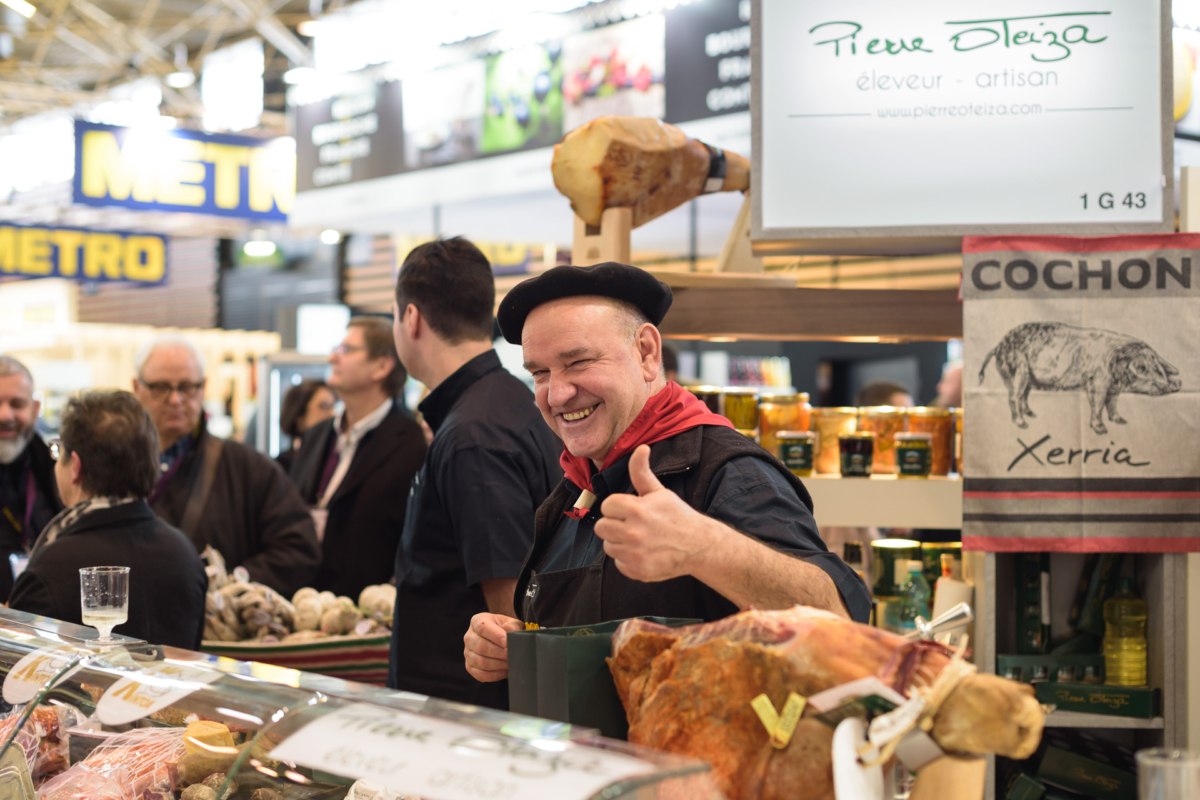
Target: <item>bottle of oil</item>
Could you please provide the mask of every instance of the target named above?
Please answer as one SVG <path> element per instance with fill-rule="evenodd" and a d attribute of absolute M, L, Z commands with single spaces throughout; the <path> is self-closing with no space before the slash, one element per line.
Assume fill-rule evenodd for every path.
<path fill-rule="evenodd" d="M 1147 682 L 1147 644 L 1145 634 L 1147 615 L 1147 603 L 1135 595 L 1132 579 L 1123 576 L 1118 582 L 1118 592 L 1104 603 L 1104 617 L 1106 624 L 1106 632 L 1103 641 L 1103 652 L 1105 659 L 1105 684 L 1117 686 L 1145 686 Z"/>

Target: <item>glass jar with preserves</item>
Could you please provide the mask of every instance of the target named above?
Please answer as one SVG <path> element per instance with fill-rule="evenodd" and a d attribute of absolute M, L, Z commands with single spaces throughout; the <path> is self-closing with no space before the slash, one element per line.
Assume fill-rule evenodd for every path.
<path fill-rule="evenodd" d="M 897 478 L 901 479 L 928 478 L 931 472 L 932 464 L 932 435 L 928 433 L 902 433 L 894 434 L 894 447 Z"/>
<path fill-rule="evenodd" d="M 785 466 L 795 475 L 799 477 L 811 477 L 814 470 L 815 445 L 817 440 L 817 435 L 809 431 L 780 431 L 776 433 L 777 443 L 777 454 Z"/>
<path fill-rule="evenodd" d="M 895 569 L 904 569 L 908 560 L 921 558 L 921 543 L 915 540 L 894 538 L 878 539 L 871 543 L 872 555 L 871 577 L 874 581 L 873 594 L 877 597 L 890 597 L 895 595 Z"/>
<path fill-rule="evenodd" d="M 724 400 L 724 416 L 732 422 L 736 429 L 758 429 L 757 390 L 752 388 L 736 387 L 728 387 L 723 390 Z"/>
<path fill-rule="evenodd" d="M 784 392 L 765 390 L 759 396 L 758 407 L 760 442 L 765 449 L 772 453 L 778 453 L 776 435 L 779 431 L 808 431 L 810 422 L 810 407 L 808 403 L 809 397 L 807 393 Z"/>
<path fill-rule="evenodd" d="M 686 387 L 692 394 L 702 401 L 711 412 L 717 414 L 724 415 L 722 400 L 722 392 L 720 388 L 713 386 L 703 385 L 701 386 Z"/>
<path fill-rule="evenodd" d="M 840 472 L 843 478 L 871 477 L 874 447 L 876 438 L 874 432 L 859 432 L 844 433 L 839 438 Z"/>
<path fill-rule="evenodd" d="M 947 409 L 931 407 L 908 408 L 908 422 L 909 432 L 928 433 L 932 435 L 932 459 L 931 474 L 937 476 L 947 476 L 953 467 L 954 454 L 955 422 L 951 411 Z"/>
<path fill-rule="evenodd" d="M 955 465 L 954 470 L 961 475 L 963 472 L 963 409 L 960 407 L 951 409 L 954 416 L 956 433 L 955 442 Z"/>
<path fill-rule="evenodd" d="M 873 406 L 859 408 L 858 430 L 874 432 L 876 436 L 872 470 L 873 474 L 893 474 L 896 470 L 894 447 L 896 434 L 905 430 L 906 417 L 904 408 L 889 406 Z"/>
<path fill-rule="evenodd" d="M 840 453 L 838 440 L 842 434 L 856 431 L 857 407 L 827 407 L 813 409 L 811 415 L 811 429 L 818 434 L 816 464 L 816 472 L 824 474 L 837 474 L 840 470 Z"/>

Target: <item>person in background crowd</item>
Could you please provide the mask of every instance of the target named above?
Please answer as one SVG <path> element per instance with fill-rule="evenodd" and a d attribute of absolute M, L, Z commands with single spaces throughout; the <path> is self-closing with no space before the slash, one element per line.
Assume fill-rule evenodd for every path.
<path fill-rule="evenodd" d="M 949 362 L 944 366 L 942 377 L 937 386 L 937 398 L 933 403 L 937 406 L 943 408 L 962 408 L 963 396 L 963 361 L 957 360 Z"/>
<path fill-rule="evenodd" d="M 45 526 L 62 508 L 54 480 L 54 463 L 46 445 L 36 433 L 35 425 L 40 413 L 40 403 L 34 399 L 34 383 L 31 373 L 20 361 L 8 356 L 0 356 L 0 559 L 0 598 L 7 599 L 12 591 L 16 570 L 22 566 L 32 544 Z"/>
<path fill-rule="evenodd" d="M 270 586 L 288 597 L 315 580 L 321 556 L 312 518 L 295 485 L 272 460 L 243 444 L 209 435 L 202 407 L 205 383 L 204 358 L 185 338 L 170 333 L 145 343 L 135 354 L 134 393 L 150 415 L 159 436 L 161 474 L 148 500 L 161 519 L 185 532 L 200 553 L 210 545 L 222 554 L 229 569 L 244 565 L 252 580 Z"/>
<path fill-rule="evenodd" d="M 876 380 L 865 384 L 857 393 L 854 400 L 855 406 L 880 406 L 911 407 L 916 405 L 909 389 L 900 383 L 888 380 Z"/>
<path fill-rule="evenodd" d="M 567 475 L 538 511 L 534 542 L 513 595 L 518 618 L 495 612 L 476 614 L 465 636 L 467 670 L 480 681 L 499 681 L 507 676 L 506 634 L 530 623 L 545 627 L 585 625 L 644 615 L 716 620 L 746 608 L 781 609 L 803 603 L 866 623 L 871 603 L 862 580 L 822 544 L 813 519 L 811 498 L 802 483 L 765 450 L 736 432 L 725 418 L 709 412 L 700 400 L 663 376 L 660 324 L 671 304 L 671 289 L 642 270 L 624 264 L 608 263 L 590 267 L 559 266 L 516 286 L 502 301 L 497 318 L 507 341 L 522 344 L 525 365 L 534 378 L 537 404 L 546 422 L 564 441 L 562 461 Z"/>
<path fill-rule="evenodd" d="M 663 344 L 662 353 L 662 367 L 666 381 L 671 382 L 678 382 L 678 356 L 675 350 L 668 345 Z"/>
<path fill-rule="evenodd" d="M 315 425 L 333 417 L 337 398 L 321 379 L 305 379 L 287 391 L 280 412 L 280 429 L 291 438 L 291 448 L 279 454 L 275 459 L 285 471 L 289 473 L 301 447 L 304 434 Z"/>
<path fill-rule="evenodd" d="M 159 440 L 150 417 L 132 394 L 122 391 L 93 391 L 68 401 L 61 418 L 60 440 L 53 443 L 57 460 L 54 471 L 59 491 L 68 508 L 56 516 L 39 536 L 28 565 L 13 589 L 9 607 L 82 625 L 79 569 L 98 566 L 129 566 L 128 621 L 114 631 L 154 643 L 198 651 L 204 626 L 205 596 L 208 584 L 204 565 L 187 536 L 157 517 L 146 501 L 158 479 Z"/>
<path fill-rule="evenodd" d="M 407 414 L 401 398 L 406 376 L 395 350 L 390 324 L 378 317 L 356 317 L 350 320 L 344 341 L 332 352 L 329 383 L 345 405 L 340 413 L 310 430 L 292 471 L 303 497 L 311 506 L 324 553 L 315 588 L 356 599 L 366 586 L 390 582 L 394 575 L 394 561 L 405 516 L 408 486 L 425 458 L 425 439 L 417 423 Z"/>
<path fill-rule="evenodd" d="M 420 245 L 406 257 L 396 284 L 394 336 L 403 365 L 431 391 L 419 408 L 434 435 L 424 464 L 413 485 L 396 566 L 397 591 L 388 686 L 457 701 L 507 709 L 507 686 L 477 684 L 464 668 L 462 635 L 473 615 L 486 611 L 512 616 L 514 585 L 533 537 L 535 511 L 561 477 L 558 456 L 562 446 L 540 418 L 529 388 L 503 368 L 492 344 L 495 289 L 491 265 L 471 242 L 457 238 Z"/>

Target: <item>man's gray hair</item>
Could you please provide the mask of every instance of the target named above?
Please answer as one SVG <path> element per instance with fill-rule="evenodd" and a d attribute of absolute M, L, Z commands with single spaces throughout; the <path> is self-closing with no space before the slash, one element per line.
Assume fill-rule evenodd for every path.
<path fill-rule="evenodd" d="M 145 364 L 156 350 L 163 347 L 178 348 L 188 351 L 194 359 L 199 369 L 201 378 L 205 377 L 206 367 L 205 360 L 202 354 L 191 341 L 176 333 L 167 333 L 156 337 L 148 341 L 138 348 L 134 356 L 134 366 L 138 379 L 142 378 Z"/>
<path fill-rule="evenodd" d="M 29 382 L 31 391 L 34 389 L 34 379 L 31 372 L 24 364 L 14 357 L 4 355 L 0 355 L 0 377 L 8 377 L 14 375 L 24 375 Z"/>

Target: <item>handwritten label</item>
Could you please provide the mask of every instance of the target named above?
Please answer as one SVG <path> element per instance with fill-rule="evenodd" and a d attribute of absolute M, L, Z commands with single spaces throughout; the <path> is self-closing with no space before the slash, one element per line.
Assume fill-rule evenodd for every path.
<path fill-rule="evenodd" d="M 104 694 L 97 705 L 96 712 L 101 722 L 107 725 L 119 725 L 133 722 L 163 709 L 220 678 L 222 673 L 185 665 L 167 662 L 155 662 L 113 684 Z"/>
<path fill-rule="evenodd" d="M 429 800 L 582 800 L 623 779 L 655 772 L 656 766 L 635 758 L 557 740 L 527 741 L 447 721 L 432 719 L 401 711 L 356 704 L 315 719 L 272 751 L 272 757 L 350 778 L 378 783 L 394 791 L 416 794 Z"/>
<path fill-rule="evenodd" d="M 2 695 L 5 701 L 11 704 L 27 703 L 75 658 L 82 658 L 83 654 L 72 648 L 56 645 L 39 649 L 26 655 L 16 663 L 4 680 Z M 65 674 L 57 683 L 62 682 L 79 670 L 78 665 Z"/>

